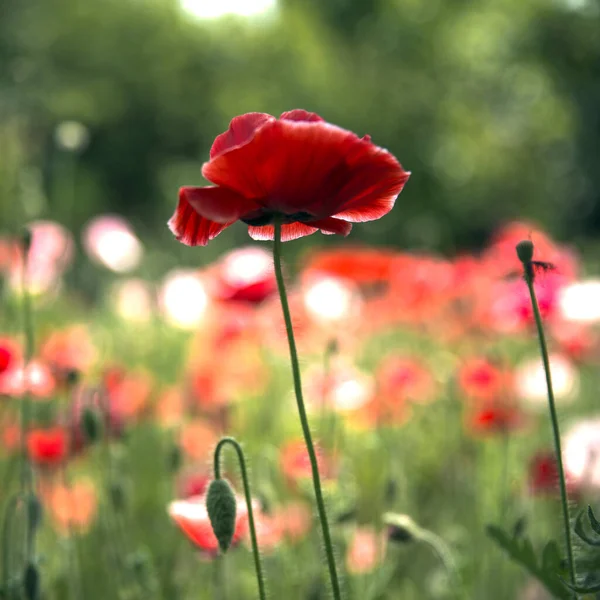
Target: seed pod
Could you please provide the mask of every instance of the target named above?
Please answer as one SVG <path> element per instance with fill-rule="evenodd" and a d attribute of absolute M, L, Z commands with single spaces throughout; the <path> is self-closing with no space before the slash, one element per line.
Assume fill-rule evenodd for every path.
<path fill-rule="evenodd" d="M 213 531 L 218 541 L 221 551 L 226 552 L 230 545 L 234 534 L 236 522 L 236 501 L 234 493 L 231 487 L 227 481 L 223 479 L 212 480 L 209 486 L 206 498 L 206 507 Z"/>
<path fill-rule="evenodd" d="M 97 411 L 88 405 L 83 412 L 81 426 L 86 439 L 90 443 L 94 443 L 101 437 L 102 427 L 102 423 Z"/>
<path fill-rule="evenodd" d="M 179 446 L 173 445 L 170 449 L 167 458 L 167 466 L 168 470 L 172 473 L 176 473 L 180 468 L 182 464 L 183 459 L 181 450 Z"/>
<path fill-rule="evenodd" d="M 533 260 L 534 246 L 531 240 L 523 240 L 516 245 L 516 250 L 519 260 L 525 265 L 529 264 Z"/>

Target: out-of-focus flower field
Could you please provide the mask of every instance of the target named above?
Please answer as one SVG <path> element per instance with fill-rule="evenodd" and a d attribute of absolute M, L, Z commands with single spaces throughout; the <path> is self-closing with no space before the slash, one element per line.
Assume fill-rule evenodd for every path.
<path fill-rule="evenodd" d="M 0 325 L 0 506 L 9 519 L 0 551 L 4 585 L 23 561 L 24 505 L 9 506 L 24 477 L 18 449 L 25 448 L 33 465 L 35 490 L 44 510 L 36 542 L 43 599 L 254 599 L 256 586 L 238 465 L 228 451 L 223 471 L 240 497 L 233 548 L 220 557 L 202 497 L 212 475 L 212 452 L 220 436 L 232 435 L 242 443 L 250 468 L 259 542 L 270 598 L 316 599 L 329 597 L 319 528 L 316 524 L 309 463 L 299 425 L 270 245 L 251 241 L 201 268 L 172 270 L 159 282 L 131 276 L 148 258 L 143 240 L 121 216 L 98 216 L 81 231 L 70 232 L 54 221 L 33 222 L 27 261 L 18 239 L 0 239 L 0 268 L 3 279 Z M 533 239 L 536 259 L 553 264 L 536 275 L 535 285 L 549 340 L 552 373 L 561 424 L 568 491 L 573 510 L 597 501 L 600 484 L 600 415 L 598 405 L 600 346 L 600 284 L 573 248 L 560 244 L 531 224 L 513 222 L 499 228 L 480 253 L 439 256 L 342 243 L 306 253 L 286 268 L 290 303 L 300 354 L 304 386 L 345 597 L 359 600 L 449 598 L 541 600 L 550 596 L 493 545 L 485 526 L 496 522 L 528 532 L 538 553 L 548 539 L 562 540 L 556 464 L 553 458 L 545 381 L 527 288 L 514 245 L 523 239 Z M 101 301 L 92 307 L 69 279 L 76 251 L 95 264 Z M 32 310 L 32 356 L 28 356 L 24 308 L 29 298 Z M 21 437 L 22 402 L 27 404 L 27 432 Z"/>

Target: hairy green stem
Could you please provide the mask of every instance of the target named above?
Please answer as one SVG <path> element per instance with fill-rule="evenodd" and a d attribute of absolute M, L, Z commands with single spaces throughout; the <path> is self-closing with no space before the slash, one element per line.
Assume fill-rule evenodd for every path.
<path fill-rule="evenodd" d="M 565 540 L 570 579 L 572 585 L 576 585 L 576 578 L 572 542 L 567 493 L 566 488 L 561 446 L 559 427 L 551 376 L 548 352 L 541 316 L 533 283 L 534 275 L 531 263 L 524 263 L 525 279 L 529 290 L 544 368 L 548 395 L 550 417 L 551 421 L 554 441 L 555 452 L 558 468 L 562 510 L 565 533 Z"/>
<path fill-rule="evenodd" d="M 214 475 L 215 479 L 221 479 L 220 458 L 220 454 L 223 447 L 227 444 L 231 445 L 235 449 L 239 461 L 248 513 L 248 517 L 254 560 L 256 574 L 259 591 L 259 599 L 266 600 L 266 592 L 259 551 L 253 512 L 251 495 L 245 459 L 243 451 L 239 443 L 233 437 L 225 437 L 220 440 L 215 449 L 214 454 Z"/>
<path fill-rule="evenodd" d="M 281 262 L 281 237 L 282 225 L 280 220 L 276 218 L 274 226 L 274 245 L 273 249 L 275 273 L 285 324 L 288 340 L 295 393 L 300 420 L 307 449 L 311 465 L 313 484 L 321 527 L 334 599 L 341 600 L 340 586 L 337 573 L 333 548 L 321 485 L 317 459 L 311 434 L 303 398 L 299 363 L 288 300 L 286 292 Z"/>

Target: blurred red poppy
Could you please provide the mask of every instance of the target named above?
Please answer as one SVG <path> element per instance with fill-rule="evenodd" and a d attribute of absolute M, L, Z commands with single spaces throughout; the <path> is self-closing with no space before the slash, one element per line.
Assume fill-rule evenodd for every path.
<path fill-rule="evenodd" d="M 62 427 L 54 427 L 47 429 L 35 429 L 28 433 L 26 441 L 30 459 L 36 464 L 46 466 L 57 466 L 61 464 L 67 456 L 68 450 L 68 438 L 67 433 Z"/>
<path fill-rule="evenodd" d="M 281 469 L 289 484 L 293 487 L 301 480 L 311 478 L 311 465 L 309 456 L 304 443 L 302 440 L 292 440 L 284 445 L 281 451 L 280 461 Z M 321 477 L 325 479 L 331 477 L 335 470 L 335 462 L 332 456 L 326 455 L 320 447 L 316 444 L 317 461 L 319 470 Z"/>
<path fill-rule="evenodd" d="M 205 245 L 234 222 L 240 220 L 248 224 L 251 238 L 261 240 L 274 239 L 274 217 L 283 218 L 282 239 L 286 241 L 309 235 L 320 229 L 323 233 L 348 235 L 353 223 L 378 219 L 390 211 L 409 176 L 393 155 L 372 143 L 369 137 L 360 138 L 351 132 L 325 122 L 320 116 L 303 110 L 293 110 L 282 114 L 279 119 L 265 113 L 249 113 L 233 118 L 227 131 L 216 138 L 210 152 L 210 159 L 202 168 L 202 175 L 215 185 L 207 187 L 184 187 L 180 189 L 178 207 L 168 224 L 178 240 L 190 246 Z"/>
<path fill-rule="evenodd" d="M 0 341 L 0 375 L 8 370 L 16 361 L 20 360 L 20 351 L 18 343 L 14 340 L 10 338 L 2 338 Z"/>
<path fill-rule="evenodd" d="M 469 399 L 484 401 L 490 401 L 511 389 L 511 379 L 510 375 L 502 370 L 486 358 L 478 358 L 474 357 L 464 361 L 458 372 L 458 384 L 462 393 Z"/>
<path fill-rule="evenodd" d="M 322 250 L 311 254 L 304 268 L 304 273 L 326 273 L 333 276 L 350 280 L 358 284 L 362 287 L 367 287 L 379 284 L 386 285 L 389 279 L 396 255 L 392 250 L 362 247 Z"/>
<path fill-rule="evenodd" d="M 524 422 L 523 416 L 514 406 L 495 403 L 489 403 L 472 412 L 468 421 L 468 428 L 475 434 L 482 435 L 505 434 L 520 428 Z"/>
<path fill-rule="evenodd" d="M 528 482 L 530 493 L 537 495 L 558 495 L 559 491 L 559 476 L 558 465 L 554 453 L 550 451 L 539 451 L 530 458 L 528 473 Z M 572 494 L 578 491 L 573 478 L 567 473 L 565 473 L 567 490 Z"/>

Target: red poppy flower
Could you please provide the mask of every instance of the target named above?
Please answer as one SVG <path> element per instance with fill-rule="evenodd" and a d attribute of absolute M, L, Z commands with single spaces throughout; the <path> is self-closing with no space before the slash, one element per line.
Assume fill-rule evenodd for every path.
<path fill-rule="evenodd" d="M 68 440 L 66 431 L 60 427 L 55 427 L 48 429 L 35 429 L 28 433 L 26 441 L 30 459 L 37 464 L 48 466 L 56 466 L 62 463 L 66 457 L 68 452 Z"/>
<path fill-rule="evenodd" d="M 360 138 L 351 132 L 325 122 L 320 116 L 303 110 L 293 110 L 282 114 L 279 119 L 265 113 L 249 113 L 233 118 L 227 131 L 216 138 L 210 152 L 210 159 L 202 168 L 202 175 L 215 185 L 206 187 L 184 187 L 180 189 L 178 207 L 168 224 L 178 240 L 190 246 L 205 245 L 234 222 L 240 220 L 248 224 L 250 237 L 259 240 L 274 239 L 274 217 L 283 218 L 282 239 L 287 241 L 311 234 L 320 229 L 323 233 L 348 235 L 353 223 L 378 219 L 390 211 L 409 176 L 392 154 L 372 143 L 369 137 Z"/>

